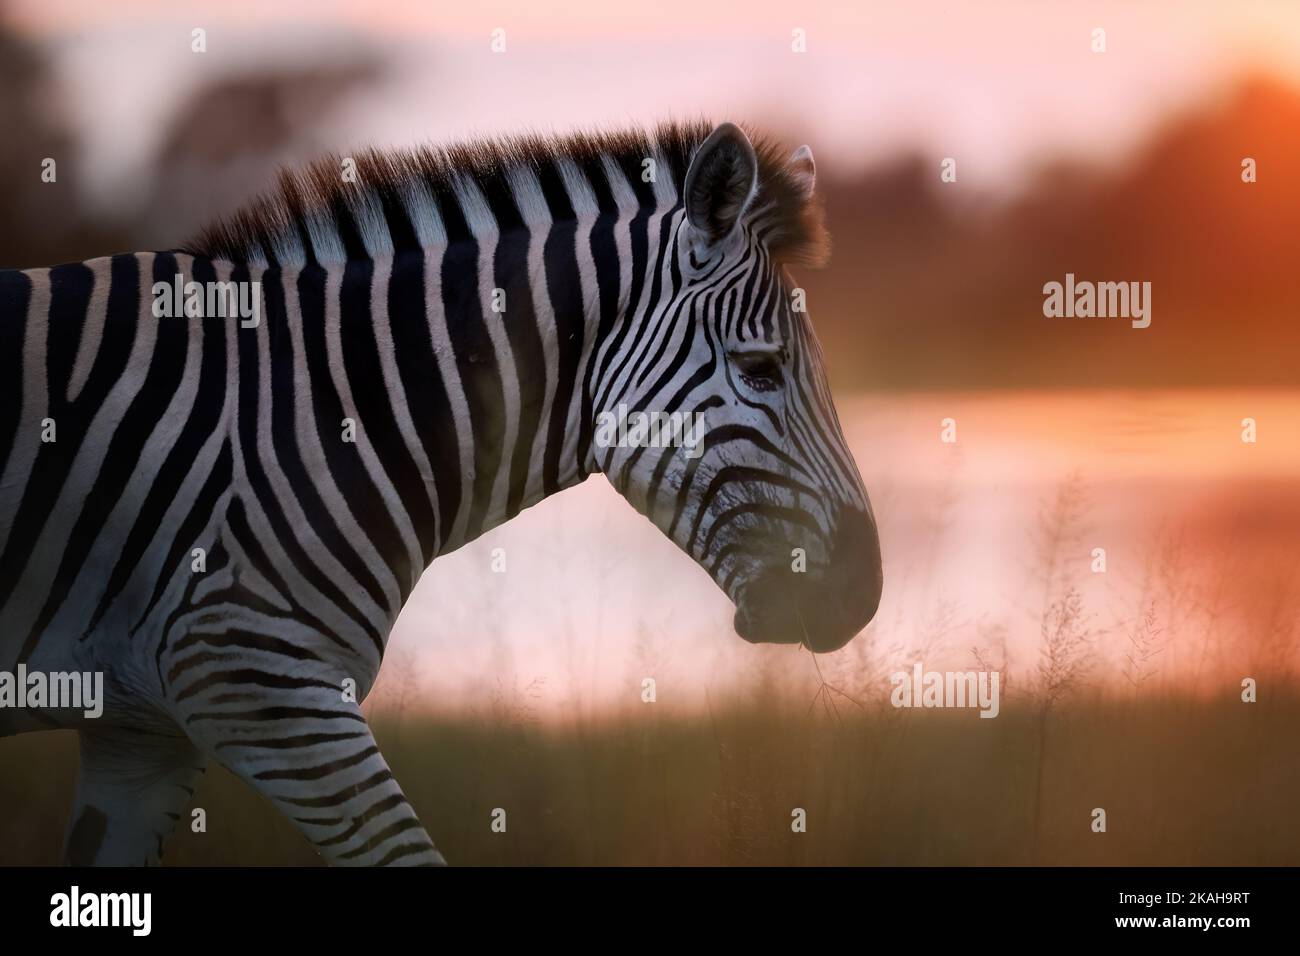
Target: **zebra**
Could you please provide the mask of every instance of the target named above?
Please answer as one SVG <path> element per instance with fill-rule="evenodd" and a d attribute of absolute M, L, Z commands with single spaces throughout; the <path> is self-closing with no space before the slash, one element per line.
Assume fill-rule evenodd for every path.
<path fill-rule="evenodd" d="M 78 729 L 80 765 L 63 858 L 72 865 L 157 864 L 207 765 L 215 760 L 267 798 L 331 865 L 431 865 L 445 862 L 391 773 L 361 710 L 397 615 L 427 565 L 547 497 L 601 471 L 624 497 L 705 570 L 735 605 L 734 630 L 747 641 L 798 644 L 818 653 L 839 649 L 870 621 L 882 596 L 881 556 L 875 517 L 835 413 L 819 346 L 789 268 L 822 264 L 828 243 L 810 148 L 787 153 L 772 140 L 731 123 L 673 122 L 646 129 L 511 138 L 328 158 L 281 176 L 267 195 L 170 252 L 126 254 L 0 276 L 0 671 L 102 673 L 105 702 L 97 720 L 65 707 L 0 709 L 0 736 L 51 728 Z M 702 448 L 598 440 L 597 418 L 619 409 L 705 416 Z M 223 305 L 230 289 L 257 288 L 257 320 Z M 159 310 L 184 280 L 184 314 Z"/>

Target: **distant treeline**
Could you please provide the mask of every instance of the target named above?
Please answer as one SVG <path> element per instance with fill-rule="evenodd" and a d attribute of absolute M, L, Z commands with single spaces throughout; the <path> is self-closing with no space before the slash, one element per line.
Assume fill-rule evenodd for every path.
<path fill-rule="evenodd" d="M 1100 386 L 1300 385 L 1300 93 L 1265 78 L 1245 81 L 1221 101 L 1168 123 L 1114 173 L 1064 162 L 1039 170 L 1014 201 L 992 208 L 963 192 L 963 184 L 940 182 L 940 158 L 909 157 L 851 180 L 823 182 L 834 248 L 829 269 L 800 275 L 838 386 L 881 389 Z M 1151 282 L 1151 325 L 1143 330 L 1120 318 L 1044 317 L 1044 284 L 1064 281 L 1068 273 L 1085 282 Z"/>

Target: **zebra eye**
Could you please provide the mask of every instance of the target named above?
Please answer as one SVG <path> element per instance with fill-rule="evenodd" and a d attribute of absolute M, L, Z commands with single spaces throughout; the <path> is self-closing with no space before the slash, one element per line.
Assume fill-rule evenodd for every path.
<path fill-rule="evenodd" d="M 732 351 L 730 355 L 742 380 L 751 389 L 761 392 L 772 391 L 781 384 L 781 364 L 779 352 L 764 350 Z"/>

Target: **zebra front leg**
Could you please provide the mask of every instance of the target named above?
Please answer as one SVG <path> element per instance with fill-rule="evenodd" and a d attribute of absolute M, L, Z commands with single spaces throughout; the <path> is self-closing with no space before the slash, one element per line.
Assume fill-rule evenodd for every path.
<path fill-rule="evenodd" d="M 339 690 L 309 680 L 274 681 L 279 686 L 241 685 L 238 692 L 221 695 L 239 704 L 196 708 L 183 718 L 192 736 L 214 758 L 273 802 L 330 863 L 342 865 L 440 865 L 444 862 L 393 777 L 357 704 L 344 701 Z"/>
<path fill-rule="evenodd" d="M 160 861 L 165 844 L 192 795 L 207 762 L 201 752 L 185 737 L 117 727 L 79 731 L 80 768 L 73 809 L 65 842 L 64 862 L 70 865 L 154 865 Z"/>

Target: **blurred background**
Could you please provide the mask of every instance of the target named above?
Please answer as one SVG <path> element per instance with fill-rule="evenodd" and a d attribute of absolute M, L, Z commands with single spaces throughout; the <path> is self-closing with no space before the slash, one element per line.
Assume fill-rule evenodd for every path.
<path fill-rule="evenodd" d="M 798 274 L 825 350 L 843 422 L 874 503 L 884 548 L 885 598 L 876 621 L 842 652 L 820 658 L 790 647 L 749 647 L 731 633 L 729 605 L 704 574 L 595 478 L 436 563 L 402 615 L 369 709 L 398 778 L 452 862 L 665 863 L 1300 863 L 1297 669 L 1300 596 L 1300 5 L 1279 2 L 691 3 L 674 0 L 634 8 L 598 3 L 243 2 L 0 0 L 0 267 L 31 267 L 131 250 L 171 248 L 270 184 L 276 167 L 363 145 L 398 146 L 525 130 L 548 132 L 697 116 L 743 121 L 814 149 L 834 247 L 829 268 Z M 41 735 L 0 742 L 0 820 L 18 821 L 0 845 L 0 863 L 53 860 L 75 768 L 73 737 Z M 208 835 L 179 835 L 170 863 L 312 862 L 311 850 L 251 795 L 215 771 L 197 798 L 226 811 Z M 1002 717 L 889 708 L 889 675 L 920 660 L 927 669 L 998 669 L 1005 675 Z M 1151 282 L 1152 323 L 1043 317 L 1044 283 L 1082 280 Z M 489 834 L 487 812 L 511 806 L 511 840 Z M 1112 832 L 1091 834 L 1089 812 L 1111 807 Z M 791 806 L 810 809 L 809 833 L 789 833 Z M 1259 682 L 1259 703 L 1240 702 L 1242 679 Z M 507 573 L 490 573 L 492 549 L 506 548 Z M 40 180 L 44 158 L 57 159 L 57 183 Z M 957 442 L 940 442 L 943 419 L 956 421 Z M 642 702 L 643 679 L 656 680 L 657 701 Z M 1245 418 L 1256 421 L 1257 442 L 1241 441 Z M 1244 159 L 1254 159 L 1258 181 L 1242 182 Z M 956 182 L 940 180 L 944 160 L 955 160 Z"/>

